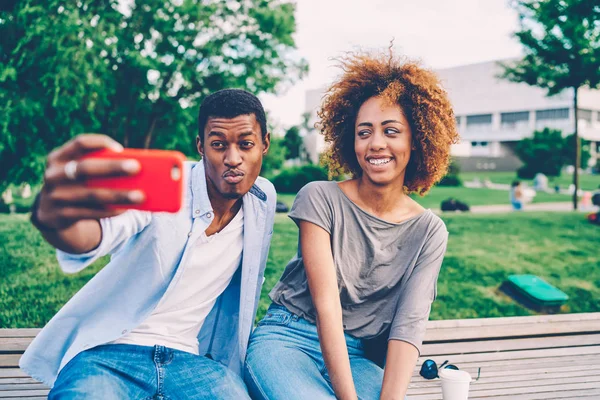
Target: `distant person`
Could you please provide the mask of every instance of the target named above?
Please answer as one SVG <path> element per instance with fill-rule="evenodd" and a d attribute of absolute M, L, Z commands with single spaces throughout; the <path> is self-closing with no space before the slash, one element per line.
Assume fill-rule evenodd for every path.
<path fill-rule="evenodd" d="M 446 248 L 448 235 L 444 222 L 430 210 L 426 210 L 410 197 L 411 193 L 425 193 L 446 174 L 449 162 L 450 147 L 458 138 L 451 104 L 437 77 L 430 71 L 390 55 L 359 55 L 349 56 L 343 63 L 343 76 L 329 88 L 319 112 L 322 133 L 331 145 L 332 168 L 340 167 L 354 177 L 343 182 L 311 182 L 300 190 L 289 215 L 299 227 L 299 244 L 296 256 L 288 263 L 282 276 L 270 294 L 273 303 L 251 337 L 246 364 L 245 379 L 253 399 L 317 400 L 326 399 L 404 399 L 419 354 L 432 302 L 436 296 L 436 283 Z"/>
<path fill-rule="evenodd" d="M 512 182 L 510 190 L 510 202 L 512 206 L 514 211 L 519 211 L 523 209 L 523 190 L 521 182 L 517 180 Z"/>

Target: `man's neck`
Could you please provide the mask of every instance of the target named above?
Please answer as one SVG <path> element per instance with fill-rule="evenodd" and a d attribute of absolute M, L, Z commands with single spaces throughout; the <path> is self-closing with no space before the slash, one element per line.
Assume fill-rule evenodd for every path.
<path fill-rule="evenodd" d="M 213 210 L 214 218 L 210 225 L 206 231 L 206 235 L 208 236 L 220 231 L 229 224 L 241 208 L 243 202 L 243 198 L 229 198 L 225 197 L 216 189 L 208 177 L 206 180 L 207 184 L 207 194 Z"/>

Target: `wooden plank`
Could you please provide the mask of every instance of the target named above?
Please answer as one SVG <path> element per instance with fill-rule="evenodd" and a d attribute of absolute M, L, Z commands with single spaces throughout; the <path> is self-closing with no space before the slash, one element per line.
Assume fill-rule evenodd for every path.
<path fill-rule="evenodd" d="M 554 395 L 557 392 L 562 392 L 575 390 L 596 389 L 598 388 L 598 382 L 589 382 L 585 383 L 579 383 L 555 385 L 533 386 L 513 388 L 503 388 L 479 391 L 477 396 L 482 397 L 488 396 L 494 398 L 501 395 L 519 395 L 539 393 L 544 393 L 548 398 L 550 394 Z"/>
<path fill-rule="evenodd" d="M 33 378 L 29 377 L 21 377 L 19 378 L 0 378 L 0 385 L 5 384 L 28 383 L 39 383 L 38 381 Z"/>
<path fill-rule="evenodd" d="M 2 328 L 0 331 L 0 338 L 9 337 L 17 337 L 34 338 L 42 329 L 36 328 L 26 328 L 12 329 Z M 2 339 L 0 339 L 1 344 Z"/>
<path fill-rule="evenodd" d="M 442 360 L 451 359 L 453 364 L 461 362 L 471 362 L 484 361 L 522 359 L 535 359 L 544 357 L 561 356 L 568 356 L 575 357 L 579 355 L 600 354 L 600 346 L 583 346 L 581 347 L 574 347 L 545 349 L 521 350 L 506 352 L 483 353 L 463 354 L 449 354 L 445 353 L 430 357 L 426 356 L 425 358 L 431 358 L 435 360 Z"/>
<path fill-rule="evenodd" d="M 428 321 L 427 330 L 443 329 L 448 328 L 475 328 L 485 326 L 514 325 L 536 323 L 544 324 L 566 322 L 579 323 L 589 321 L 596 321 L 600 322 L 600 313 L 596 312 L 590 313 L 580 313 L 562 314 L 544 315 L 505 317 L 479 318 L 467 319 L 434 320 Z"/>
<path fill-rule="evenodd" d="M 542 357 L 533 359 L 511 360 L 481 361 L 454 363 L 461 369 L 472 369 L 477 370 L 477 368 L 488 371 L 492 370 L 497 371 L 509 371 L 520 370 L 539 369 L 541 368 L 546 369 L 555 367 L 559 368 L 574 367 L 582 368 L 580 367 L 593 368 L 590 366 L 600 364 L 600 360 L 597 355 L 581 355 L 575 358 L 567 357 Z M 422 364 L 418 363 L 414 370 L 418 373 Z M 444 360 L 436 360 L 437 364 L 440 365 Z"/>
<path fill-rule="evenodd" d="M 441 354 L 462 354 L 488 352 L 497 352 L 517 350 L 536 349 L 567 347 L 578 347 L 590 345 L 600 345 L 600 334 L 591 334 L 587 335 L 560 336 L 537 338 L 530 338 L 506 340 L 490 340 L 474 342 L 461 342 L 445 343 L 427 344 L 423 346 L 422 353 L 430 355 Z"/>
<path fill-rule="evenodd" d="M 474 328 L 468 327 L 455 328 L 457 327 L 441 328 L 426 331 L 424 343 L 428 344 L 432 342 L 462 340 L 474 340 L 496 338 L 504 338 L 530 336 L 543 336 L 561 334 L 579 334 L 596 333 L 600 332 L 600 321 L 592 320 L 575 323 L 570 321 L 549 323 L 534 323 L 510 325 L 484 326 Z"/>
<path fill-rule="evenodd" d="M 20 358 L 22 354 L 0 354 L 0 367 L 18 367 L 18 363 Z"/>
<path fill-rule="evenodd" d="M 3 391 L 9 391 L 11 390 L 15 391 L 20 390 L 35 390 L 48 389 L 46 386 L 41 383 L 26 383 L 10 384 L 6 384 L 0 383 L 0 396 Z"/>
<path fill-rule="evenodd" d="M 29 377 L 29 375 L 25 373 L 25 372 L 18 368 L 0 368 L 0 378 L 10 378 L 25 377 Z"/>
<path fill-rule="evenodd" d="M 524 394 L 525 390 L 546 391 L 547 387 L 580 384 L 588 384 L 593 379 L 598 382 L 598 376 L 594 377 L 580 377 L 552 378 L 545 378 L 516 381 L 505 380 L 501 382 L 488 382 L 481 380 L 471 383 L 470 392 L 474 395 L 478 392 L 483 391 L 498 390 L 507 391 L 514 390 L 514 393 L 520 394 L 522 389 Z M 412 388 L 414 393 L 418 393 L 422 394 L 429 393 L 437 393 L 440 389 L 442 383 L 438 380 L 437 385 L 426 386 L 415 384 Z"/>
<path fill-rule="evenodd" d="M 11 391 L 7 391 L 1 392 L 2 394 L 2 398 L 20 398 L 24 396 L 30 396 L 28 397 L 39 396 L 45 396 L 49 393 L 49 389 L 42 389 L 40 390 L 27 390 L 19 391 L 21 390 Z"/>
<path fill-rule="evenodd" d="M 511 376 L 487 376 L 482 374 L 479 380 L 472 383 L 479 388 L 485 387 L 482 385 L 495 385 L 502 384 L 502 387 L 510 387 L 510 385 L 543 385 L 548 384 L 548 380 L 555 382 L 564 381 L 573 382 L 582 382 L 595 381 L 600 382 L 600 372 L 586 371 L 577 370 L 579 371 L 556 371 L 538 374 L 518 374 Z M 439 380 L 431 380 L 419 379 L 412 381 L 411 386 L 415 388 L 432 387 L 439 386 Z"/>
<path fill-rule="evenodd" d="M 17 337 L 5 337 L 0 339 L 0 353 L 8 351 L 17 351 L 24 352 L 31 342 L 31 340 L 27 338 Z"/>
<path fill-rule="evenodd" d="M 559 391 L 551 393 L 534 393 L 519 395 L 502 395 L 490 397 L 488 396 L 484 397 L 474 396 L 469 396 L 469 399 L 477 399 L 522 400 L 555 400 L 559 399 L 564 400 L 596 399 L 600 398 L 600 389 L 585 389 L 581 390 Z"/>

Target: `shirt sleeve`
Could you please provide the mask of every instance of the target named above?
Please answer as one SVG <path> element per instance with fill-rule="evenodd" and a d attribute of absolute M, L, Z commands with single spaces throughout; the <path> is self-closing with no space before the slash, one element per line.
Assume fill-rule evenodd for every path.
<path fill-rule="evenodd" d="M 94 249 L 88 252 L 80 254 L 72 254 L 57 249 L 57 259 L 62 270 L 67 273 L 75 273 L 85 268 L 101 257 L 108 254 L 114 254 L 132 237 L 143 230 L 151 222 L 151 213 L 137 210 L 129 210 L 126 212 L 114 217 L 100 219 L 100 223 L 102 231 L 102 236 L 100 244 Z"/>
<path fill-rule="evenodd" d="M 420 353 L 422 343 L 432 304 L 437 294 L 437 280 L 447 246 L 448 233 L 443 223 L 440 219 L 438 224 L 429 235 L 418 257 L 414 268 L 400 296 L 397 308 L 391 326 L 389 338 L 407 342 L 415 346 Z"/>
<path fill-rule="evenodd" d="M 322 228 L 330 234 L 332 233 L 332 229 L 333 209 L 330 201 L 328 201 L 327 190 L 329 189 L 328 182 L 310 182 L 299 191 L 295 199 L 291 210 L 288 215 L 298 226 L 300 221 L 305 221 L 310 222 Z"/>

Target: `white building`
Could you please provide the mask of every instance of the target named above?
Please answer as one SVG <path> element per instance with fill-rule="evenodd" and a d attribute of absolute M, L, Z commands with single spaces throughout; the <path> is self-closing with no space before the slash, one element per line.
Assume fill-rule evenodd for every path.
<path fill-rule="evenodd" d="M 462 142 L 452 149 L 453 156 L 478 158 L 477 168 L 484 164 L 485 169 L 499 169 L 503 159 L 514 159 L 511 148 L 515 142 L 532 135 L 533 131 L 547 127 L 561 130 L 565 136 L 574 132 L 573 91 L 565 91 L 553 97 L 547 97 L 546 90 L 521 83 L 515 83 L 499 78 L 503 70 L 498 62 L 494 61 L 436 70 L 452 101 Z M 600 90 L 592 90 L 583 88 L 578 91 L 578 107 L 579 133 L 582 138 L 592 141 L 592 161 L 600 156 Z M 322 88 L 306 92 L 306 110 L 312 112 L 316 121 L 315 112 L 319 105 L 323 92 Z M 307 146 L 307 151 L 321 152 L 325 145 L 310 139 L 318 145 Z"/>

